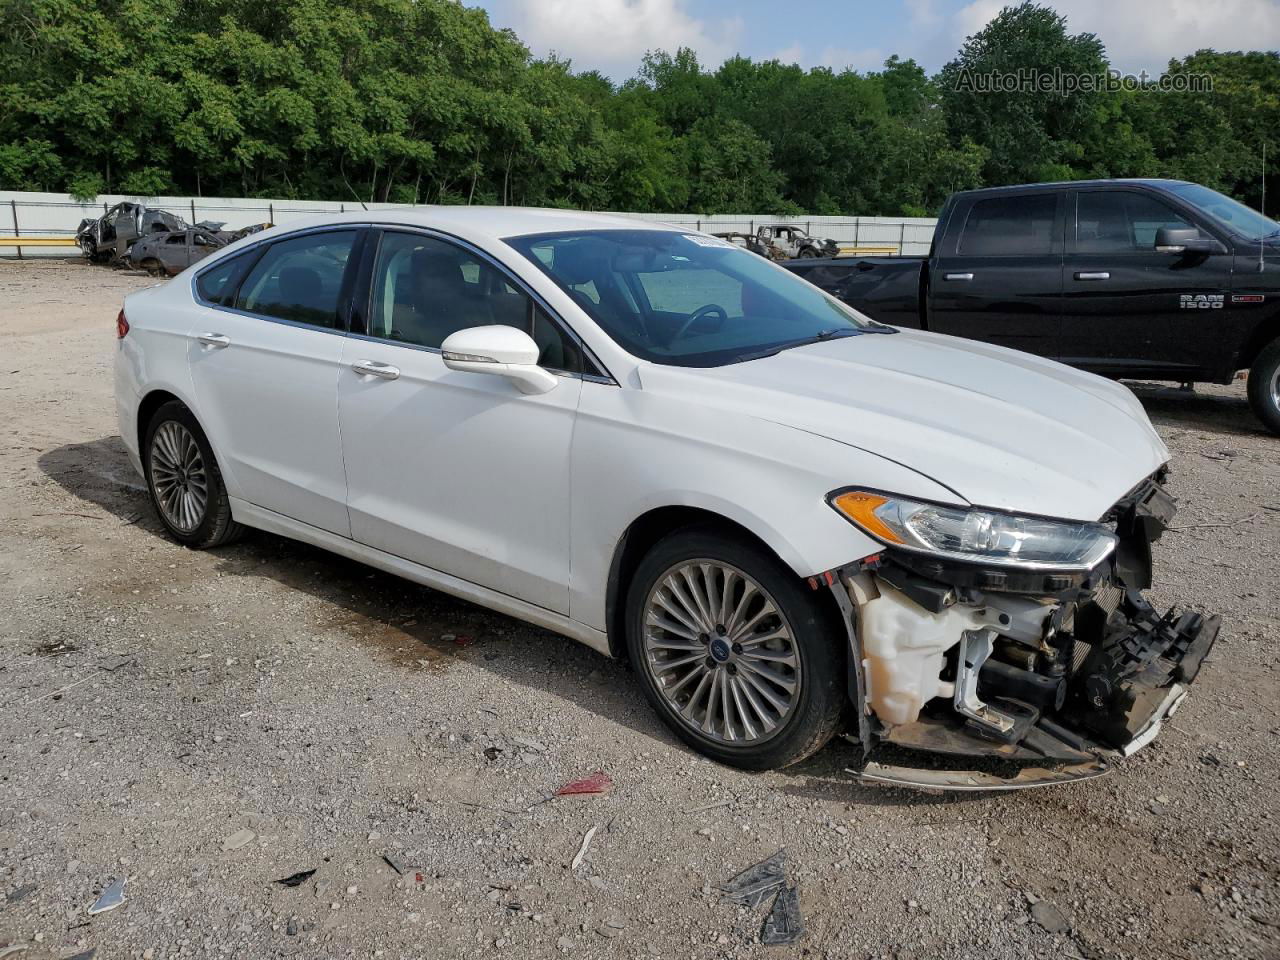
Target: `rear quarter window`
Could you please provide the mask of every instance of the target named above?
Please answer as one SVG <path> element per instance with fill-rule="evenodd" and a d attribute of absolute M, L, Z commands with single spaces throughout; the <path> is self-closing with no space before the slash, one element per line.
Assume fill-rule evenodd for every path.
<path fill-rule="evenodd" d="M 196 287 L 199 297 L 207 302 L 223 306 L 231 306 L 236 292 L 236 282 L 248 260 L 257 251 L 248 252 L 224 259 L 198 275 L 196 281 Z"/>

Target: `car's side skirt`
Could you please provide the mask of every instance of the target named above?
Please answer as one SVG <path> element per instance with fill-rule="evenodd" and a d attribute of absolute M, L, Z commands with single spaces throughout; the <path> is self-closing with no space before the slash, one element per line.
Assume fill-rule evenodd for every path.
<path fill-rule="evenodd" d="M 607 636 L 604 632 L 543 608 L 309 525 L 232 497 L 230 501 L 233 518 L 238 522 L 260 530 L 303 542 L 543 628 L 578 641 L 607 656 L 611 656 Z"/>

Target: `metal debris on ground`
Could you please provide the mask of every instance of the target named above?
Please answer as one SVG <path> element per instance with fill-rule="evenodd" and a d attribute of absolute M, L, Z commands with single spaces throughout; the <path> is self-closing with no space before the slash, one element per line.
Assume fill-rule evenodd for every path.
<path fill-rule="evenodd" d="M 781 945 L 794 943 L 804 934 L 805 928 L 799 905 L 798 886 L 789 886 L 782 889 L 777 895 L 761 930 L 760 937 L 761 942 L 766 945 Z"/>
<path fill-rule="evenodd" d="M 7 905 L 15 904 L 25 898 L 38 889 L 37 884 L 28 884 L 15 889 L 8 894 L 4 902 Z"/>
<path fill-rule="evenodd" d="M 613 781 L 608 775 L 601 771 L 597 772 L 588 777 L 572 781 L 565 784 L 555 791 L 555 797 L 578 795 L 598 795 L 607 793 L 613 786 Z"/>
<path fill-rule="evenodd" d="M 128 879 L 122 876 L 113 881 L 103 892 L 97 900 L 88 910 L 89 915 L 94 915 L 112 910 L 121 905 L 125 902 L 124 889 Z"/>
<path fill-rule="evenodd" d="M 383 854 L 383 859 L 387 865 L 398 873 L 402 878 L 404 875 L 404 870 L 408 869 L 401 862 L 396 854 Z"/>
<path fill-rule="evenodd" d="M 683 812 L 686 814 L 694 814 L 731 805 L 735 801 L 732 799 L 725 799 L 687 808 Z"/>
<path fill-rule="evenodd" d="M 224 852 L 239 849 L 255 839 L 256 835 L 253 831 L 246 828 L 242 828 L 231 835 L 224 839 L 222 847 Z"/>
<path fill-rule="evenodd" d="M 585 835 L 578 853 L 574 857 L 570 865 L 570 870 L 576 870 L 583 863 L 592 839 L 600 827 L 592 826 Z"/>
<path fill-rule="evenodd" d="M 291 888 L 297 887 L 306 881 L 316 873 L 316 869 L 301 871 L 284 878 L 276 880 L 275 883 Z"/>
<path fill-rule="evenodd" d="M 785 849 L 781 849 L 769 857 L 747 868 L 728 881 L 720 885 L 722 900 L 753 908 L 759 907 L 771 894 L 785 886 Z"/>

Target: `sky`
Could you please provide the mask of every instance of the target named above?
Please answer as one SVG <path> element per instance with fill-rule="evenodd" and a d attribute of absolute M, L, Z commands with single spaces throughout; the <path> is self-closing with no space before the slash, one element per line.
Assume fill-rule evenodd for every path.
<path fill-rule="evenodd" d="M 932 73 L 953 57 L 966 36 L 980 30 L 1005 4 L 1006 0 L 828 0 L 822 3 L 776 0 L 462 0 L 486 9 L 494 26 L 512 28 L 538 57 L 553 52 L 572 61 L 575 70 L 598 69 L 618 82 L 632 77 L 645 50 L 693 47 L 703 65 L 713 68 L 733 54 L 836 69 L 875 70 L 892 54 L 914 59 Z M 1206 47 L 1222 50 L 1280 50 L 1280 0 L 1050 0 L 1051 5 L 1067 18 L 1070 33 L 1093 32 L 1104 42 L 1113 65 L 1127 73 L 1159 75 L 1170 60 Z"/>

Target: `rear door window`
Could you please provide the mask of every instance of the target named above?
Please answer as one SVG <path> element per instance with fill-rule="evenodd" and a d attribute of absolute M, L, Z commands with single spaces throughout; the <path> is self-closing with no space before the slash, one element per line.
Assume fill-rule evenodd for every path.
<path fill-rule="evenodd" d="M 235 304 L 236 308 L 256 314 L 327 329 L 339 328 L 339 300 L 346 268 L 357 233 L 351 230 L 315 233 L 276 242 L 270 246 L 242 283 Z"/>
<path fill-rule="evenodd" d="M 1017 257 L 1049 256 L 1052 252 L 1057 196 L 1052 193 L 1039 193 L 1029 195 L 991 198 L 977 201 L 970 210 L 959 242 L 958 253 L 964 256 Z"/>

